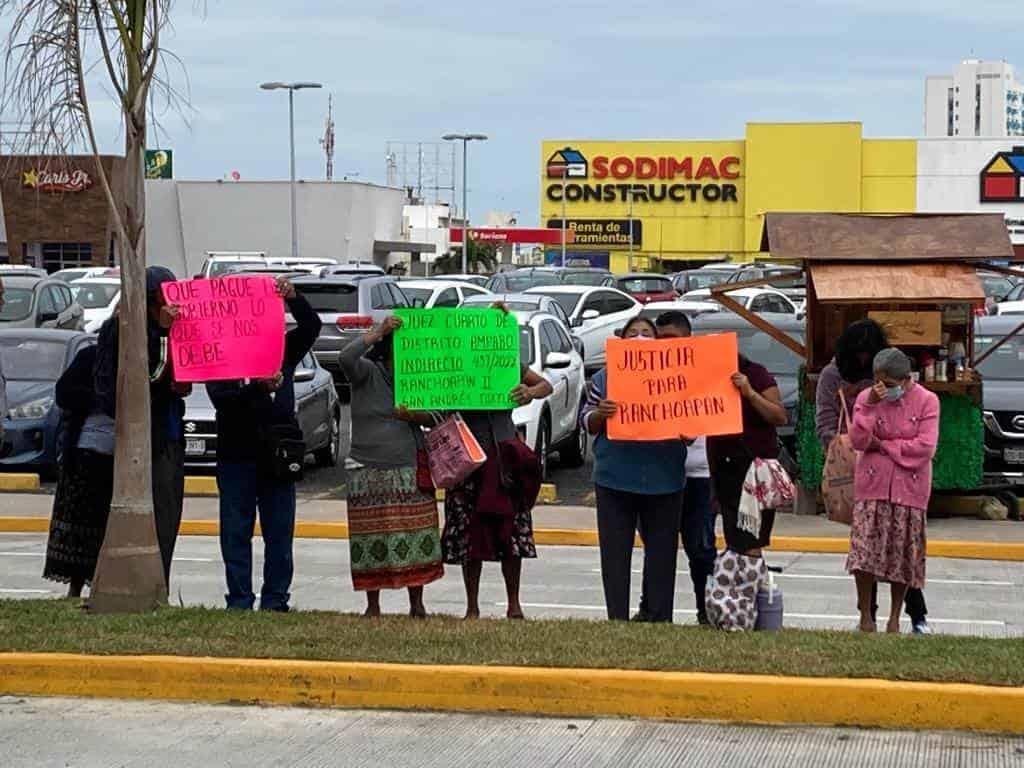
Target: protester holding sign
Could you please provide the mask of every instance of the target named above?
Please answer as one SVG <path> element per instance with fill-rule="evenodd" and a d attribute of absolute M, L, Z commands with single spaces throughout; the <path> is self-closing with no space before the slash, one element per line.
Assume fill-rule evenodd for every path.
<path fill-rule="evenodd" d="M 179 314 L 178 308 L 167 303 L 162 288 L 177 278 L 166 267 L 152 266 L 146 269 L 148 358 L 149 362 L 153 500 L 157 535 L 166 579 L 169 586 L 170 571 L 180 523 L 184 498 L 184 468 L 185 444 L 183 420 L 185 410 L 184 399 L 191 391 L 191 384 L 175 381 L 169 353 L 169 331 Z M 94 373 L 96 396 L 101 411 L 113 420 L 116 414 L 116 388 L 118 373 L 118 316 L 117 312 L 101 327 L 98 337 Z"/>
<path fill-rule="evenodd" d="M 403 322 L 393 316 L 348 344 L 339 356 L 339 363 L 352 388 L 351 409 L 352 432 L 349 470 L 348 475 L 348 511 L 350 562 L 354 589 L 367 592 L 366 617 L 380 617 L 380 589 L 408 588 L 411 617 L 426 618 L 422 587 L 443 577 L 437 505 L 432 485 L 417 482 L 417 450 L 422 441 L 421 427 L 415 422 L 416 416 L 406 409 L 394 409 L 393 333 Z M 433 422 L 424 412 L 424 422 Z"/>
<path fill-rule="evenodd" d="M 682 436 L 670 440 L 630 441 L 610 439 L 607 428 L 619 409 L 619 404 L 607 398 L 608 369 L 602 369 L 592 379 L 581 417 L 588 432 L 594 436 L 594 476 L 602 576 L 608 619 L 629 620 L 631 563 L 635 534 L 639 523 L 644 531 L 644 620 L 670 623 L 673 616 L 678 535 L 682 508 L 685 473 L 686 447 Z M 638 317 L 628 321 L 622 338 L 635 342 L 656 339 L 657 329 L 650 320 Z"/>
<path fill-rule="evenodd" d="M 282 430 L 296 433 L 294 381 L 295 368 L 312 347 L 320 331 L 321 321 L 308 302 L 286 278 L 280 276 L 276 283 L 277 294 L 284 300 L 297 326 L 285 334 L 283 356 L 277 373 L 261 379 L 240 379 L 207 383 L 207 389 L 217 413 L 217 479 L 220 496 L 220 544 L 225 563 L 228 592 L 226 599 L 228 609 L 252 609 L 255 603 L 252 587 L 252 539 L 258 509 L 265 550 L 264 578 L 260 604 L 260 610 L 287 611 L 293 572 L 293 542 L 295 519 L 295 486 L 288 466 L 279 467 L 277 446 Z M 301 471 L 300 457 L 295 470 Z"/>
<path fill-rule="evenodd" d="M 448 491 L 445 498 L 445 523 L 442 539 L 444 563 L 462 566 L 467 600 L 466 618 L 479 618 L 479 588 L 483 561 L 500 561 L 506 589 L 508 618 L 520 620 L 524 616 L 520 601 L 520 586 L 522 558 L 536 558 L 532 521 L 532 509 L 540 483 L 540 468 L 535 455 L 517 436 L 511 413 L 513 408 L 550 395 L 553 387 L 546 379 L 519 363 L 519 351 L 517 343 L 514 349 L 495 346 L 500 351 L 486 353 L 492 357 L 490 368 L 505 371 L 510 365 L 519 366 L 518 384 L 504 396 L 504 407 L 485 410 L 459 410 L 461 416 L 487 455 L 486 463 L 459 485 Z M 498 318 L 515 319 L 502 305 L 494 305 L 505 313 Z M 504 323 L 496 323 L 493 338 L 498 340 Z"/>
<path fill-rule="evenodd" d="M 776 427 L 787 424 L 788 414 L 782 403 L 778 384 L 765 367 L 739 354 L 737 373 L 732 376 L 732 383 L 742 398 L 742 433 L 708 437 L 707 450 L 713 490 L 723 521 L 723 527 L 727 548 L 739 554 L 760 557 L 761 547 L 768 545 L 774 521 L 774 510 L 765 510 L 762 515 L 759 535 L 753 535 L 739 528 L 739 505 L 747 472 L 755 458 L 776 459 L 779 452 Z"/>

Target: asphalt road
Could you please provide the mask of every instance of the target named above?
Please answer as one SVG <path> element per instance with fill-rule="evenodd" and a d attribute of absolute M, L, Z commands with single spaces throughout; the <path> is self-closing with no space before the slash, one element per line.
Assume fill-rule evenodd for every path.
<path fill-rule="evenodd" d="M 731 726 L 708 723 L 680 723 L 583 718 L 574 719 L 452 714 L 244 707 L 95 700 L 0 698 L 0 741 L 6 768 L 107 768 L 113 765 L 152 768 L 310 766 L 450 768 L 524 766 L 535 768 L 685 766 L 734 766 L 738 768 L 857 768 L 947 765 L 1010 768 L 1024 765 L 1024 741 L 1014 738 L 940 732 L 922 733 L 832 728 Z"/>
<path fill-rule="evenodd" d="M 594 501 L 592 480 L 592 457 L 588 452 L 588 459 L 585 467 L 573 469 L 561 467 L 556 456 L 550 464 L 551 475 L 549 481 L 556 484 L 559 502 L 571 505 L 593 505 Z M 311 461 L 307 463 L 305 477 L 298 487 L 298 494 L 316 498 L 343 498 L 346 486 L 346 474 L 343 461 L 339 461 L 338 466 L 330 468 L 316 468 Z M 350 448 L 350 434 L 349 405 L 343 407 L 341 456 L 347 456 Z M 187 468 L 187 475 L 213 475 L 213 469 Z"/>
<path fill-rule="evenodd" d="M 929 558 L 927 593 L 931 623 L 937 632 L 997 637 L 1024 636 L 1024 601 L 1019 600 L 1024 584 L 1024 563 Z M 592 547 L 541 547 L 538 559 L 524 563 L 522 598 L 528 617 L 577 617 L 601 619 L 605 616 L 598 550 Z M 843 570 L 844 556 L 773 552 L 769 562 L 786 568 L 778 582 L 783 591 L 786 626 L 814 628 L 852 629 L 857 625 L 853 581 Z M 336 540 L 296 540 L 295 551 L 296 570 L 292 602 L 294 608 L 358 612 L 364 608 L 363 598 L 352 590 L 348 567 L 348 542 Z M 224 576 L 216 537 L 181 537 L 172 573 L 171 600 L 188 605 L 223 606 Z M 47 537 L 42 534 L 0 534 L 0 598 L 57 598 L 65 592 L 63 586 L 41 579 Z M 460 616 L 464 610 L 463 589 L 458 571 L 448 567 L 445 579 L 426 587 L 427 611 Z M 505 597 L 498 566 L 489 564 L 484 571 L 481 601 L 484 615 L 501 616 L 505 614 Z M 694 622 L 694 600 L 684 558 L 676 582 L 676 622 Z M 383 595 L 383 608 L 389 612 L 405 612 L 407 605 L 404 594 L 390 592 Z M 633 606 L 638 604 L 641 552 L 634 555 Z M 256 539 L 256 574 L 262 573 L 261 540 Z M 883 589 L 881 603 L 883 612 L 889 604 Z"/>

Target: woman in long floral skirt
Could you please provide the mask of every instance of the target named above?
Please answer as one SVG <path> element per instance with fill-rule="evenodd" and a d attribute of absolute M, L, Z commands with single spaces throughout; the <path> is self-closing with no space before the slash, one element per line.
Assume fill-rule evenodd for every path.
<path fill-rule="evenodd" d="M 939 402 L 937 396 L 912 380 L 910 361 L 899 349 L 887 348 L 878 353 L 873 360 L 874 384 L 857 397 L 850 433 L 852 445 L 860 454 L 855 471 L 854 507 L 847 570 L 855 576 L 860 614 L 860 630 L 867 632 L 876 632 L 872 594 L 876 581 L 888 581 L 891 586 L 892 600 L 887 632 L 899 633 L 900 613 L 908 587 L 924 588 L 926 569 L 926 512 L 931 492 L 932 462 L 937 447 L 939 426 Z"/>
<path fill-rule="evenodd" d="M 367 592 L 366 617 L 380 616 L 380 589 L 408 588 L 411 615 L 420 618 L 427 616 L 423 600 L 423 587 L 443 576 L 437 503 L 430 483 L 417 472 L 417 454 L 420 437 L 420 421 L 433 423 L 430 415 L 395 409 L 391 355 L 392 332 L 401 325 L 401 320 L 391 317 L 349 344 L 341 353 L 339 362 L 352 387 L 351 417 L 352 431 L 349 478 L 348 513 L 351 568 L 354 589 Z"/>

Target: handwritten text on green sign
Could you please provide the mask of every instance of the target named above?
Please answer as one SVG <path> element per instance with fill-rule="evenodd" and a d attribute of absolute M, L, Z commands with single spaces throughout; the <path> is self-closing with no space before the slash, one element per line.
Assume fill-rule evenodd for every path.
<path fill-rule="evenodd" d="M 412 410 L 498 410 L 513 408 L 510 391 L 520 383 L 520 332 L 516 317 L 496 309 L 472 308 L 460 309 L 438 308 L 434 309 L 396 309 L 395 313 L 404 323 L 394 334 L 394 368 L 395 402 Z"/>

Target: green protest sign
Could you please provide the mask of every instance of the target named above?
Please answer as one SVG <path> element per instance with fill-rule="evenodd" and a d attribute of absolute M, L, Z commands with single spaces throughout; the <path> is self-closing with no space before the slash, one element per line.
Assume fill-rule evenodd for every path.
<path fill-rule="evenodd" d="M 514 408 L 509 392 L 520 383 L 520 356 L 519 327 L 516 317 L 497 309 L 477 308 L 439 308 L 435 309 L 396 309 L 394 313 L 404 323 L 394 334 L 394 385 L 396 406 L 404 405 L 411 410 L 500 410 Z"/>

